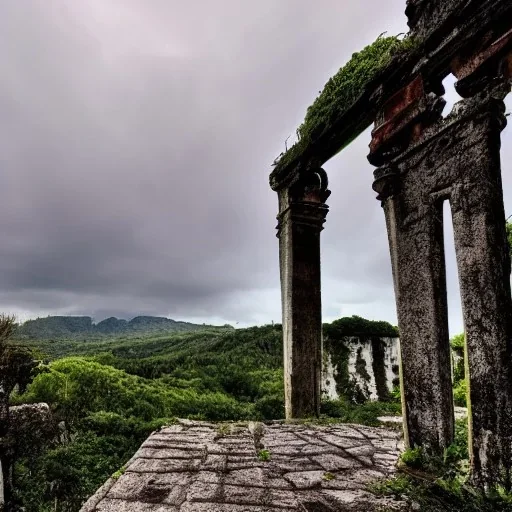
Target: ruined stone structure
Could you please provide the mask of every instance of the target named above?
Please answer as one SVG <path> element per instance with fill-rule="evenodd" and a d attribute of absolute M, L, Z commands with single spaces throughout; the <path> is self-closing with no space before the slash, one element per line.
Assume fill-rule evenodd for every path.
<path fill-rule="evenodd" d="M 165 427 L 151 435 L 127 464 L 111 478 L 83 505 L 81 512 L 296 512 L 312 511 L 333 512 L 374 512 L 403 510 L 403 504 L 390 498 L 376 497 L 365 486 L 376 479 L 392 476 L 401 446 L 398 433 L 392 430 L 352 425 L 317 426 L 294 424 L 215 424 L 179 419 L 179 424 Z"/>
<path fill-rule="evenodd" d="M 421 446 L 438 454 L 454 440 L 454 416 L 451 384 L 443 232 L 443 201 L 449 201 L 452 213 L 466 336 L 466 369 L 469 381 L 470 423 L 470 447 L 474 482 L 482 487 L 499 483 L 511 487 L 512 411 L 512 309 L 510 283 L 510 263 L 506 239 L 500 165 L 500 134 L 506 123 L 503 100 L 510 90 L 512 71 L 512 2 L 508 0 L 408 0 L 406 12 L 414 45 L 391 61 L 338 119 L 284 165 L 278 165 L 271 175 L 270 185 L 279 195 L 278 233 L 280 250 L 285 367 L 286 412 L 288 418 L 318 415 L 322 352 L 320 274 L 320 235 L 328 210 L 326 199 L 330 196 L 326 174 L 320 167 L 373 121 L 369 160 L 376 167 L 374 187 L 386 216 L 401 341 L 401 379 L 406 446 Z M 452 72 L 457 79 L 456 89 L 462 99 L 448 116 L 443 118 L 443 79 Z"/>

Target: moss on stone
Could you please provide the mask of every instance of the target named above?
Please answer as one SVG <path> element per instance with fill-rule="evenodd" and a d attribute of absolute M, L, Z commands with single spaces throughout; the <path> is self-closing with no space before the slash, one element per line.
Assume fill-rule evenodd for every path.
<path fill-rule="evenodd" d="M 397 36 L 385 37 L 380 35 L 375 42 L 367 46 L 359 52 L 353 54 L 351 59 L 327 82 L 320 94 L 307 110 L 304 122 L 297 129 L 298 142 L 280 156 L 276 165 L 276 172 L 284 168 L 292 161 L 304 153 L 308 146 L 333 126 L 337 119 L 346 112 L 362 93 L 369 82 L 377 76 L 379 72 L 387 66 L 395 55 L 408 52 L 416 46 L 416 41 L 412 38 L 405 38 L 401 39 Z M 360 134 L 354 133 L 351 141 Z"/>
<path fill-rule="evenodd" d="M 326 336 L 324 338 L 324 344 L 327 350 L 324 353 L 328 352 L 331 357 L 331 361 L 335 369 L 334 378 L 336 382 L 336 391 L 339 396 L 347 396 L 350 386 L 351 381 L 349 371 L 349 365 L 350 349 L 348 348 L 344 338 L 337 339 Z"/>
<path fill-rule="evenodd" d="M 367 370 L 366 366 L 366 362 L 362 356 L 363 347 L 359 347 L 357 351 L 356 356 L 355 368 L 356 374 L 358 374 L 364 382 L 370 382 L 371 377 Z"/>
<path fill-rule="evenodd" d="M 372 365 L 378 399 L 382 401 L 386 401 L 390 398 L 387 384 L 385 360 L 385 351 L 386 343 L 380 338 L 376 337 L 372 337 L 371 341 L 373 358 Z"/>

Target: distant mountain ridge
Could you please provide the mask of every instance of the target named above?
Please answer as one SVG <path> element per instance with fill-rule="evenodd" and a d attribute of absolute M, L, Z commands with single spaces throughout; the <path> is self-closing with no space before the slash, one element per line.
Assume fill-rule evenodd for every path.
<path fill-rule="evenodd" d="M 92 337 L 107 335 L 123 334 L 184 332 L 201 330 L 209 328 L 224 329 L 234 329 L 231 325 L 217 326 L 177 321 L 165 317 L 143 316 L 138 316 L 128 321 L 114 317 L 110 317 L 95 324 L 90 316 L 51 316 L 44 318 L 38 318 L 34 320 L 29 320 L 20 325 L 17 330 L 17 336 L 22 338 L 37 339 Z"/>

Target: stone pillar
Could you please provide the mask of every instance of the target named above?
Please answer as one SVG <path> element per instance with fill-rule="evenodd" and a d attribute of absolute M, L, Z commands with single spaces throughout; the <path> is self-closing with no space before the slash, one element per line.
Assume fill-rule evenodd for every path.
<path fill-rule="evenodd" d="M 474 117 L 471 136 L 475 143 L 465 152 L 461 165 L 464 171 L 463 178 L 454 186 L 450 201 L 454 227 L 455 242 L 465 328 L 467 365 L 466 374 L 469 379 L 468 404 L 470 411 L 470 451 L 472 455 L 473 479 L 480 487 L 500 483 L 510 488 L 512 433 L 512 307 L 510 283 L 510 260 L 506 234 L 500 164 L 500 134 L 506 123 L 504 115 L 505 107 L 501 100 L 490 98 L 480 113 Z"/>
<path fill-rule="evenodd" d="M 394 281 L 400 337 L 401 359 L 401 382 L 405 440 L 407 447 L 421 446 L 434 453 L 439 453 L 453 441 L 454 424 L 453 399 L 451 385 L 451 366 L 449 342 L 447 301 L 444 253 L 442 200 L 427 204 L 420 204 L 412 210 L 405 205 L 407 194 L 396 193 L 386 198 L 381 198 L 386 218 Z"/>
<path fill-rule="evenodd" d="M 421 446 L 431 453 L 440 454 L 454 440 L 454 418 L 451 375 L 451 359 L 449 341 L 446 282 L 444 254 L 442 201 L 446 198 L 429 190 L 432 172 L 425 164 L 425 157 L 420 142 L 428 128 L 439 121 L 445 101 L 432 92 L 427 94 L 422 77 L 418 76 L 388 100 L 377 117 L 372 136 L 369 159 L 372 164 L 384 166 L 375 171 L 374 189 L 378 192 L 385 213 L 393 273 L 400 339 L 401 367 L 401 383 L 405 441 L 408 447 Z M 420 148 L 421 156 L 417 155 L 413 148 Z"/>
<path fill-rule="evenodd" d="M 301 177 L 295 184 L 278 192 L 279 197 L 278 234 L 279 239 L 284 357 L 285 405 L 286 419 L 319 416 L 321 393 L 322 343 L 321 289 L 320 272 L 320 235 L 329 207 L 324 203 L 330 193 L 327 189 L 327 176 L 321 169 Z"/>
<path fill-rule="evenodd" d="M 384 166 L 375 172 L 374 188 L 379 194 L 386 216 L 394 278 L 401 343 L 404 406 L 406 437 L 409 446 L 420 445 L 438 453 L 451 442 L 453 429 L 453 414 L 448 337 L 442 219 L 442 202 L 449 199 L 452 213 L 466 336 L 466 364 L 469 392 L 469 440 L 473 481 L 483 489 L 499 485 L 511 488 L 512 457 L 512 303 L 510 285 L 510 260 L 506 237 L 500 166 L 500 132 L 506 124 L 503 99 L 510 90 L 509 80 L 497 77 L 484 80 L 479 72 L 475 77 L 469 75 L 459 82 L 459 89 L 470 97 L 459 102 L 448 117 L 430 123 L 427 127 L 416 124 L 408 137 L 404 136 L 404 125 L 395 127 L 392 118 L 374 131 L 371 157 Z M 403 111 L 395 98 L 395 114 Z"/>

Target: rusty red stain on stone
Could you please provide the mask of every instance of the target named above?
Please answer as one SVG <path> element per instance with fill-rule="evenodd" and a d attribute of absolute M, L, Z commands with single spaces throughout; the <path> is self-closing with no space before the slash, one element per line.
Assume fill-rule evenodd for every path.
<path fill-rule="evenodd" d="M 512 50 L 512 29 L 484 49 L 472 54 L 471 56 L 467 57 L 459 56 L 452 60 L 451 67 L 452 71 L 456 78 L 460 80 L 467 77 L 476 71 L 480 67 L 492 58 L 507 50 Z"/>
<path fill-rule="evenodd" d="M 372 140 L 370 146 L 370 152 L 373 153 L 382 145 L 408 125 L 424 111 L 426 107 L 423 80 L 420 74 L 413 81 L 396 93 L 387 101 L 377 117 L 375 123 L 375 127 L 372 133 Z"/>

